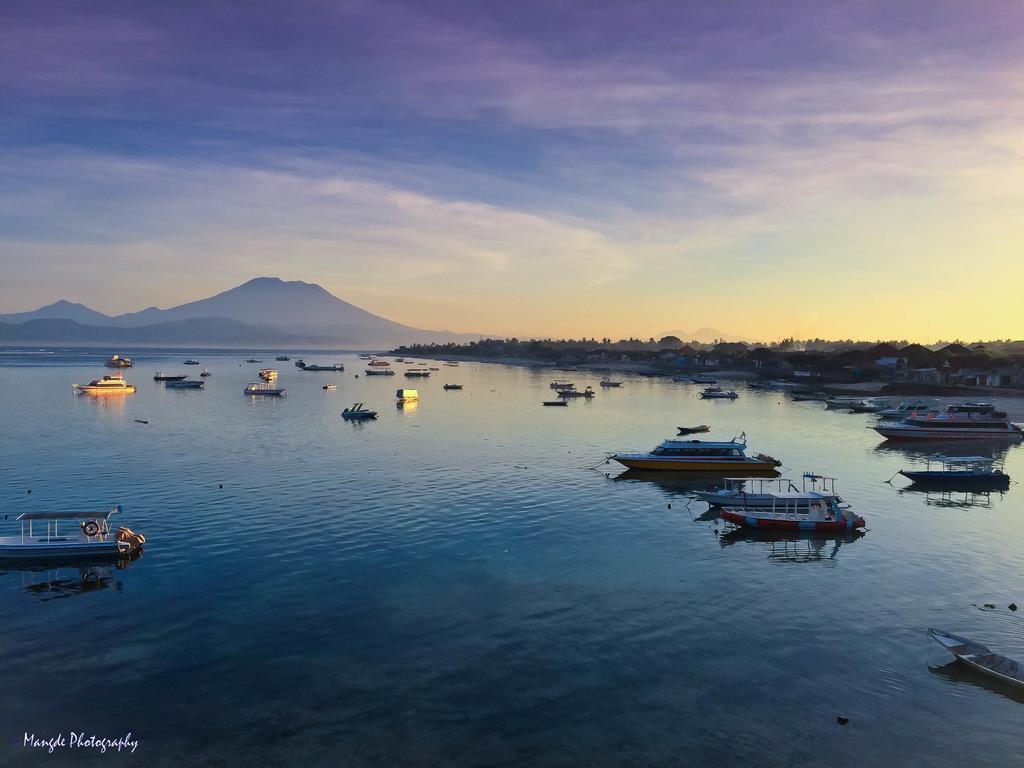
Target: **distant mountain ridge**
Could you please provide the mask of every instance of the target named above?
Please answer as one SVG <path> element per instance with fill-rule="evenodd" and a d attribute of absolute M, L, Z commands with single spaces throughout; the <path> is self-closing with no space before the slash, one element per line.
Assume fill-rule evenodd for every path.
<path fill-rule="evenodd" d="M 709 327 L 702 327 L 693 331 L 675 330 L 665 332 L 658 335 L 658 339 L 667 336 L 674 336 L 684 341 L 698 341 L 702 343 L 714 343 L 715 341 L 736 342 L 743 342 L 747 340 L 737 335 L 725 333 L 717 329 Z"/>
<path fill-rule="evenodd" d="M 268 277 L 260 277 L 208 298 L 165 309 L 153 308 L 112 317 L 82 305 L 62 300 L 33 311 L 0 316 L 0 341 L 23 342 L 206 344 L 271 344 L 333 346 L 360 348 L 388 347 L 409 342 L 419 343 L 465 341 L 479 337 L 475 335 L 412 328 L 371 313 L 334 296 L 319 285 Z"/>

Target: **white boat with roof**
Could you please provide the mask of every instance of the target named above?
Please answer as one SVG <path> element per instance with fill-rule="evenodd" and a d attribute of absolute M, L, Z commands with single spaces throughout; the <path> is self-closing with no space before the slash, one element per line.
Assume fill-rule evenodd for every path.
<path fill-rule="evenodd" d="M 109 510 L 101 512 L 26 512 L 17 516 L 21 526 L 20 536 L 0 537 L 0 559 L 36 560 L 59 558 L 112 557 L 124 556 L 141 548 L 146 538 L 122 526 L 115 531 L 111 529 L 109 521 L 110 516 L 123 510 L 120 504 Z M 45 525 L 45 533 L 41 530 Z"/>
<path fill-rule="evenodd" d="M 805 472 L 800 488 L 789 478 L 742 477 L 724 478 L 722 488 L 710 491 L 693 491 L 692 495 L 714 507 L 759 508 L 769 508 L 783 504 L 787 506 L 807 506 L 824 497 L 832 498 L 841 503 L 843 499 L 834 491 L 835 479 Z"/>
<path fill-rule="evenodd" d="M 80 394 L 98 395 L 117 394 L 133 394 L 137 388 L 124 380 L 121 373 L 117 372 L 94 380 L 85 385 L 81 385 L 77 384 L 73 385 L 73 390 Z"/>
<path fill-rule="evenodd" d="M 947 406 L 942 412 L 918 413 L 898 422 L 885 421 L 872 428 L 889 440 L 987 440 L 996 439 L 1016 442 L 1024 439 L 1024 431 L 1020 425 L 1011 422 L 1005 412 L 997 410 L 993 403 L 971 402 Z"/>
<path fill-rule="evenodd" d="M 1000 469 L 993 467 L 993 459 L 981 456 L 941 457 L 927 459 L 925 469 L 913 470 L 900 470 L 900 474 L 919 486 L 928 486 L 953 490 L 1004 490 L 1009 488 L 1010 476 Z M 937 464 L 938 468 L 932 469 Z"/>

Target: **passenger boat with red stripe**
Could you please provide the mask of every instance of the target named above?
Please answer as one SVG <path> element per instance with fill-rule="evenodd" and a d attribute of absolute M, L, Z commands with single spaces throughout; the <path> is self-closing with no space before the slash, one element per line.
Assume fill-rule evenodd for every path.
<path fill-rule="evenodd" d="M 741 527 L 769 530 L 823 532 L 834 532 L 852 530 L 865 527 L 865 519 L 852 513 L 848 505 L 840 505 L 834 495 L 812 494 L 817 498 L 796 500 L 779 496 L 771 507 L 750 508 L 738 507 L 726 507 L 721 510 L 721 519 Z"/>
<path fill-rule="evenodd" d="M 1024 440 L 1024 433 L 1020 425 L 1010 422 L 1005 412 L 998 411 L 993 403 L 965 403 L 950 405 L 940 413 L 917 413 L 899 422 L 883 422 L 872 428 L 889 440 L 984 440 L 1001 439 L 1016 441 Z"/>

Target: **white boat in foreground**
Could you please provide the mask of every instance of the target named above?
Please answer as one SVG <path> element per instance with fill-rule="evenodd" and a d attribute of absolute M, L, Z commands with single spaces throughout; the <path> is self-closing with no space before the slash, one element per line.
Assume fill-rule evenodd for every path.
<path fill-rule="evenodd" d="M 125 556 L 141 548 L 146 538 L 123 526 L 112 532 L 109 523 L 110 516 L 121 511 L 121 505 L 117 505 L 110 510 L 102 512 L 24 512 L 16 518 L 21 524 L 20 536 L 0 537 L 0 559 L 35 560 L 57 558 L 107 557 Z M 40 532 L 41 523 L 45 523 L 45 533 Z M 60 522 L 65 524 L 63 533 L 60 529 Z"/>
<path fill-rule="evenodd" d="M 780 505 L 796 507 L 808 507 L 814 502 L 822 498 L 832 498 L 842 504 L 842 499 L 834 490 L 835 479 L 809 473 L 804 473 L 802 485 L 799 489 L 791 479 L 785 478 L 744 477 L 724 478 L 723 487 L 712 491 L 693 491 L 692 495 L 714 507 L 757 508 L 769 509 Z"/>
<path fill-rule="evenodd" d="M 979 643 L 937 629 L 929 628 L 928 634 L 959 660 L 979 672 L 997 680 L 1017 686 L 1024 687 L 1024 672 L 1018 662 L 993 652 Z"/>

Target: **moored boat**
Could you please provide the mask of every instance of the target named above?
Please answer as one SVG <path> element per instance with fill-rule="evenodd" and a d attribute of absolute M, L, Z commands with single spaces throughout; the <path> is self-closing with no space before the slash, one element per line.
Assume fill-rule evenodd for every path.
<path fill-rule="evenodd" d="M 283 356 L 278 356 L 274 359 L 277 361 L 289 361 L 290 357 L 286 355 L 281 355 Z"/>
<path fill-rule="evenodd" d="M 675 440 L 666 440 L 647 453 L 614 453 L 608 457 L 631 469 L 666 471 L 711 472 L 742 472 L 751 474 L 761 472 L 774 472 L 781 462 L 769 456 L 758 453 L 751 456 L 747 455 L 746 436 L 742 435 L 729 441 Z"/>
<path fill-rule="evenodd" d="M 446 390 L 463 390 L 463 385 L 459 384 L 445 384 L 443 388 Z"/>
<path fill-rule="evenodd" d="M 212 372 L 208 369 L 204 369 L 201 371 L 200 376 L 203 377 L 208 377 L 212 376 Z"/>
<path fill-rule="evenodd" d="M 379 367 L 383 368 L 390 367 L 390 363 L 386 361 L 379 359 L 372 359 L 368 366 L 375 367 Z"/>
<path fill-rule="evenodd" d="M 326 391 L 333 391 L 337 390 L 337 385 L 333 384 L 327 384 L 323 385 L 322 389 Z"/>
<path fill-rule="evenodd" d="M 825 399 L 826 409 L 841 410 L 849 410 L 855 404 L 862 402 L 862 398 L 851 396 L 832 396 Z"/>
<path fill-rule="evenodd" d="M 341 414 L 343 419 L 350 420 L 369 420 L 376 419 L 379 414 L 375 411 L 365 408 L 363 403 L 354 403 L 351 407 L 344 409 Z"/>
<path fill-rule="evenodd" d="M 733 507 L 746 509 L 770 508 L 781 502 L 793 506 L 808 506 L 821 497 L 830 497 L 842 502 L 834 487 L 835 479 L 808 473 L 804 473 L 801 487 L 797 487 L 790 478 L 724 478 L 722 487 L 711 491 L 697 490 L 692 492 L 694 496 L 714 507 Z"/>
<path fill-rule="evenodd" d="M 734 391 L 724 391 L 717 387 L 708 387 L 700 393 L 700 397 L 704 399 L 727 399 L 734 400 L 738 398 L 738 394 Z"/>
<path fill-rule="evenodd" d="M 560 391 L 563 390 L 571 390 L 575 389 L 575 384 L 571 382 L 559 380 L 557 380 L 550 383 L 549 388 Z"/>
<path fill-rule="evenodd" d="M 816 401 L 825 401 L 828 397 L 826 393 L 817 391 L 797 390 L 790 391 L 791 398 L 795 401 L 799 402 Z"/>
<path fill-rule="evenodd" d="M 263 361 L 259 359 L 248 359 L 244 362 L 254 364 L 262 363 Z"/>
<path fill-rule="evenodd" d="M 243 393 L 248 396 L 283 396 L 287 390 L 278 387 L 274 384 L 266 382 L 257 382 L 248 384 Z"/>
<path fill-rule="evenodd" d="M 395 371 L 389 368 L 368 368 L 365 370 L 365 374 L 371 376 L 390 376 L 397 375 Z"/>
<path fill-rule="evenodd" d="M 111 394 L 131 394 L 136 391 L 136 387 L 130 384 L 123 379 L 122 374 L 120 372 L 109 375 L 106 375 L 85 385 L 81 385 L 77 384 L 73 385 L 73 390 L 80 394 L 100 395 Z"/>
<path fill-rule="evenodd" d="M 414 389 L 409 389 L 401 388 L 396 390 L 396 401 L 403 402 L 418 401 L 419 398 L 418 391 Z"/>
<path fill-rule="evenodd" d="M 840 505 L 835 497 L 816 492 L 811 499 L 800 498 L 796 499 L 776 494 L 770 506 L 754 507 L 723 507 L 720 518 L 740 527 L 772 530 L 808 531 L 825 533 L 863 528 L 866 524 L 864 519 L 852 513 L 848 506 Z"/>
<path fill-rule="evenodd" d="M 189 359 L 183 362 L 184 365 L 199 365 L 199 361 L 198 361 L 194 359 Z"/>
<path fill-rule="evenodd" d="M 694 434 L 701 433 L 706 433 L 710 431 L 710 427 L 707 425 L 700 425 L 692 427 L 677 427 L 678 433 L 680 435 Z"/>
<path fill-rule="evenodd" d="M 115 354 L 105 362 L 104 366 L 111 368 L 129 368 L 134 366 L 133 361 L 129 358 L 117 354 Z"/>
<path fill-rule="evenodd" d="M 911 416 L 937 411 L 936 403 L 923 401 L 903 401 L 896 406 L 883 408 L 875 412 L 877 416 L 885 420 L 898 421 Z"/>
<path fill-rule="evenodd" d="M 1010 422 L 1006 413 L 997 410 L 993 403 L 964 403 L 947 406 L 941 413 L 918 413 L 898 422 L 882 422 L 872 428 L 880 434 L 890 440 L 1003 440 L 1015 442 L 1024 439 L 1024 432 L 1020 425 Z"/>
<path fill-rule="evenodd" d="M 963 457 L 939 457 L 927 460 L 925 470 L 900 470 L 900 474 L 912 481 L 915 485 L 952 490 L 1004 490 L 1009 488 L 1010 476 L 1003 471 L 993 467 L 991 459 L 979 456 L 967 456 Z M 940 468 L 932 469 L 933 463 L 938 463 Z"/>
<path fill-rule="evenodd" d="M 563 399 L 552 401 L 543 401 L 542 404 L 544 406 L 551 407 L 564 406 L 568 406 L 568 401 Z"/>
<path fill-rule="evenodd" d="M 596 394 L 592 387 L 588 386 L 582 392 L 574 389 L 561 389 L 557 391 L 557 396 L 560 398 L 584 398 L 588 399 L 593 398 Z"/>
<path fill-rule="evenodd" d="M 202 389 L 206 383 L 201 380 L 186 380 L 172 381 L 166 382 L 165 387 L 168 389 L 176 389 L 189 390 Z"/>
<path fill-rule="evenodd" d="M 712 385 L 717 383 L 717 379 L 713 377 L 706 375 L 702 375 L 698 374 L 689 378 L 690 382 L 696 384 L 708 384 Z"/>
<path fill-rule="evenodd" d="M 187 374 L 169 374 L 162 371 L 159 371 L 154 374 L 153 379 L 155 381 L 161 382 L 180 381 L 187 378 Z"/>
<path fill-rule="evenodd" d="M 112 532 L 109 522 L 110 515 L 123 511 L 120 504 L 110 510 L 101 512 L 24 512 L 16 518 L 21 524 L 20 536 L 0 537 L 0 560 L 44 560 L 58 558 L 120 557 L 128 555 L 141 548 L 146 538 L 123 526 Z M 59 527 L 61 522 L 71 525 L 71 530 L 61 533 Z M 38 523 L 46 523 L 46 534 L 40 533 Z"/>
<path fill-rule="evenodd" d="M 337 372 L 344 371 L 344 365 L 339 363 L 327 365 L 308 364 L 301 366 L 303 371 L 314 372 Z"/>
<path fill-rule="evenodd" d="M 620 387 L 623 382 L 606 379 L 602 379 L 599 383 L 600 386 L 606 388 L 611 388 Z"/>
<path fill-rule="evenodd" d="M 976 671 L 1007 684 L 1024 687 L 1024 671 L 1018 662 L 993 652 L 985 646 L 974 641 L 940 630 L 928 628 L 929 635 L 960 661 Z"/>
<path fill-rule="evenodd" d="M 416 368 L 409 368 L 404 373 L 405 377 L 414 378 L 418 377 L 423 378 L 431 376 L 431 371 L 427 368 L 418 367 Z"/>
<path fill-rule="evenodd" d="M 279 374 L 276 369 L 269 368 L 265 368 L 258 371 L 258 376 L 265 381 L 269 382 L 277 379 Z"/>

